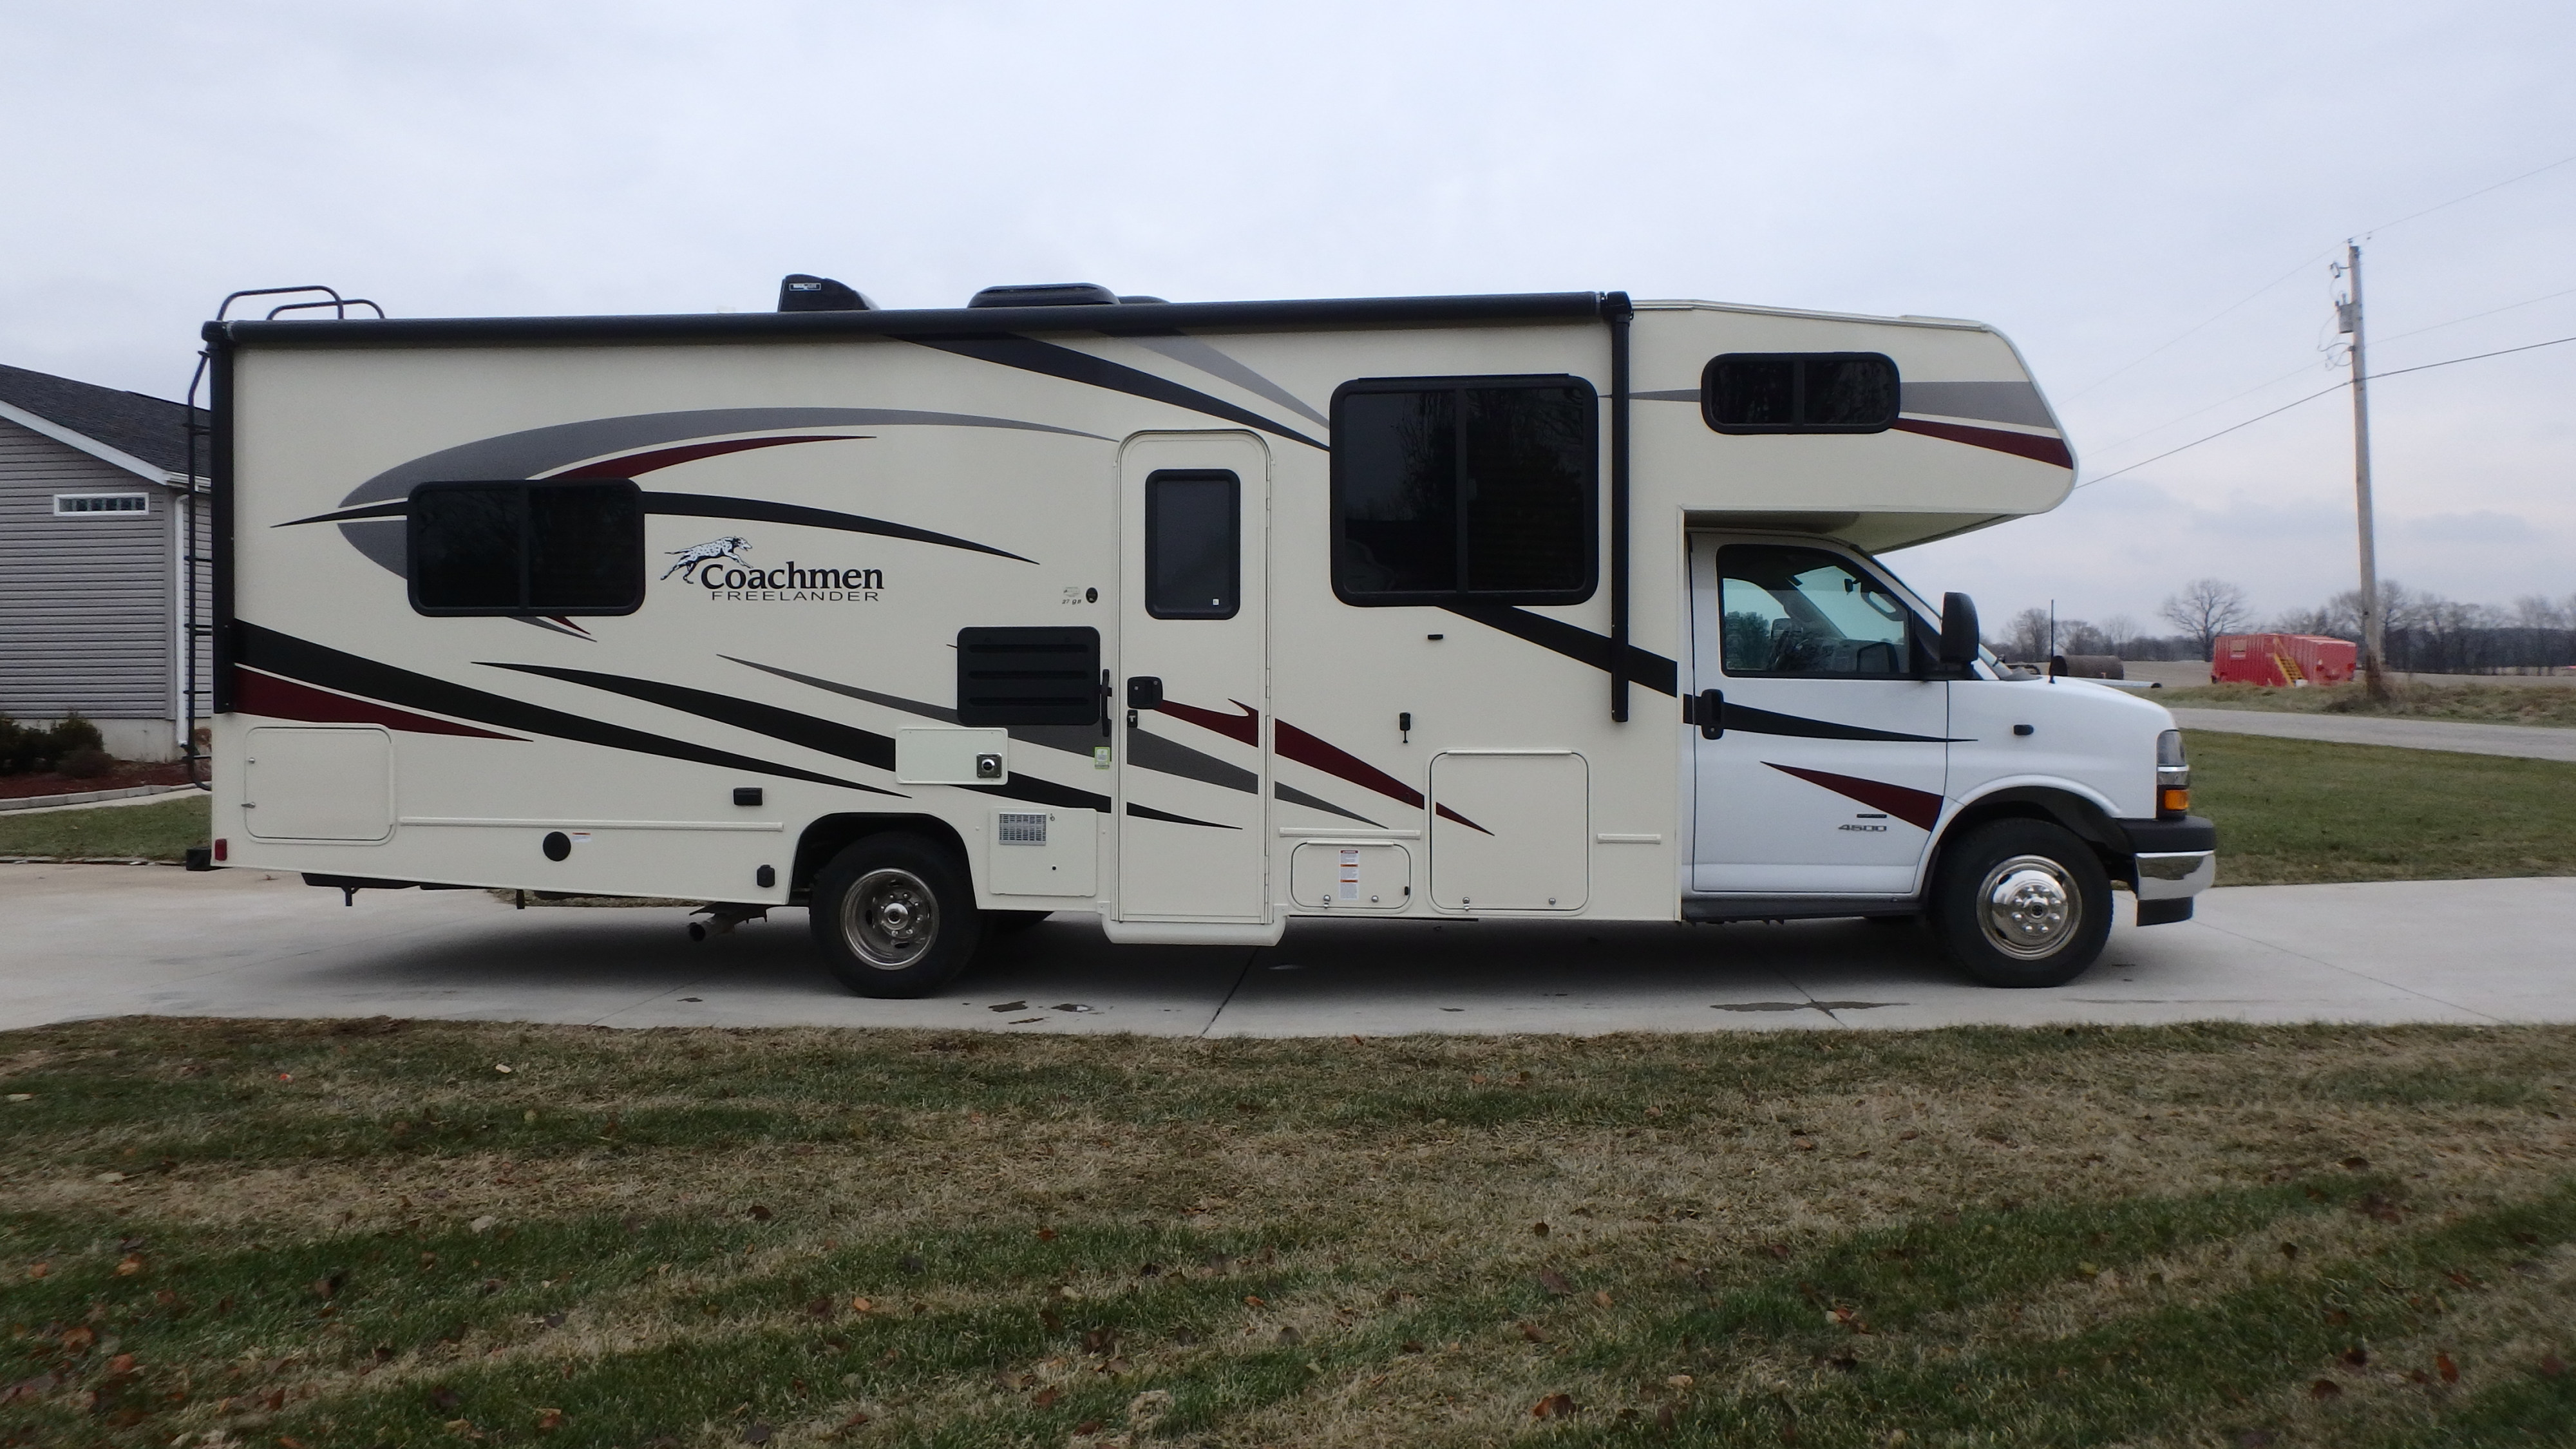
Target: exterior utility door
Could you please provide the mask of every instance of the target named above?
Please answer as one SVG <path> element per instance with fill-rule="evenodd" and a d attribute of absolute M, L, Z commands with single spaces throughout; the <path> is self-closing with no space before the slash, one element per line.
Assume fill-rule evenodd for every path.
<path fill-rule="evenodd" d="M 1689 553 L 1695 676 L 1695 837 L 1691 885 L 1698 892 L 1896 896 L 1909 893 L 1944 801 L 1948 683 L 1913 677 L 1912 610 L 1866 563 L 1816 544 L 1695 534 Z"/>
<path fill-rule="evenodd" d="M 1268 918 L 1266 877 L 1269 797 L 1266 596 L 1268 454 L 1248 432 L 1141 434 L 1127 440 L 1120 461 L 1122 562 L 1118 681 L 1111 704 L 1117 720 L 1118 838 L 1117 918 L 1130 921 L 1263 922 Z"/>

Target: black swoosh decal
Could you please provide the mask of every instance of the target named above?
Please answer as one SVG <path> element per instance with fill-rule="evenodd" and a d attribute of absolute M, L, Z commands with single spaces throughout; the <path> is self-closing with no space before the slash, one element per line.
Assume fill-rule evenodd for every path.
<path fill-rule="evenodd" d="M 1118 392 L 1243 424 L 1323 451 L 1327 445 L 1265 417 L 1154 374 L 1065 347 L 1012 333 L 907 336 L 905 340 L 925 347 Z"/>
<path fill-rule="evenodd" d="M 1607 637 L 1554 618 L 1507 606 L 1471 604 L 1444 605 L 1445 610 L 1607 672 L 1610 666 L 1612 641 Z M 1640 685 L 1672 697 L 1677 691 L 1678 666 L 1674 660 L 1630 644 L 1626 653 L 1626 677 Z"/>
<path fill-rule="evenodd" d="M 1968 742 L 1960 739 L 1879 730 L 1740 706 L 1730 701 L 1722 706 L 1721 725 L 1723 730 L 1791 737 L 1857 741 L 1932 743 Z"/>
<path fill-rule="evenodd" d="M 1159 810 L 1130 801 L 1125 808 L 1129 817 L 1210 828 L 1240 829 L 1241 827 L 1199 820 Z"/>
<path fill-rule="evenodd" d="M 1021 556 L 989 545 L 871 517 L 766 500 L 695 494 L 644 492 L 639 494 L 645 514 L 764 522 L 854 532 L 933 544 L 1035 563 Z M 401 517 L 407 514 L 408 498 L 310 516 L 273 525 L 277 527 Z"/>
<path fill-rule="evenodd" d="M 509 729 L 692 762 L 904 798 L 898 792 L 772 763 L 550 709 L 391 666 L 237 620 L 235 626 L 236 661 L 260 670 L 361 697 Z"/>

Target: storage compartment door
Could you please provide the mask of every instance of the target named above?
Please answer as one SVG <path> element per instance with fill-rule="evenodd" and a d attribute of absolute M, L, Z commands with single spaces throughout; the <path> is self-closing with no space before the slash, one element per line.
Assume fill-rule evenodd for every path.
<path fill-rule="evenodd" d="M 1587 903 L 1589 860 L 1588 763 L 1571 752 L 1454 753 L 1439 754 L 1432 762 L 1431 886 L 1434 903 L 1443 909 L 1465 911 L 1575 911 Z"/>
<path fill-rule="evenodd" d="M 390 733 L 376 727 L 302 727 L 260 726 L 246 732 L 243 814 L 247 833 L 261 839 L 372 842 L 386 840 L 392 829 L 392 753 Z"/>

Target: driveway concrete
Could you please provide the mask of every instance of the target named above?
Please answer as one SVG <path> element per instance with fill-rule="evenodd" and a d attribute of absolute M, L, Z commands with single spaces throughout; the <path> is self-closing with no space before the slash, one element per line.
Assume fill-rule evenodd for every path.
<path fill-rule="evenodd" d="M 2576 762 L 2576 729 L 2200 707 L 2177 707 L 2170 710 L 2179 726 L 2189 729 L 2264 736 Z"/>
<path fill-rule="evenodd" d="M 946 997 L 882 1002 L 845 994 L 816 963 L 799 909 L 698 944 L 687 939 L 681 908 L 510 908 L 481 892 L 367 892 L 345 910 L 337 894 L 257 872 L 27 865 L 0 867 L 0 1028 L 127 1014 L 293 1017 L 377 1015 L 642 1026 L 842 1025 L 1283 1037 L 1351 1034 L 1663 1031 L 2064 1023 L 2576 1021 L 2576 878 L 2228 888 L 2204 895 L 2196 922 L 2115 932 L 2100 965 L 2058 991 L 1997 992 L 1958 979 L 1918 930 L 1849 922 L 1714 926 L 1320 921 L 1296 923 L 1275 949 L 1110 947 L 1088 917 L 1062 917 L 1000 943 Z"/>

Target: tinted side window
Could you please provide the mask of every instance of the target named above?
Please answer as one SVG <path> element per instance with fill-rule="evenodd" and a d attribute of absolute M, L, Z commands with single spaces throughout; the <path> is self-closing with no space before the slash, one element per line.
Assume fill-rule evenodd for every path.
<path fill-rule="evenodd" d="M 639 492 L 630 481 L 432 483 L 413 490 L 408 511 L 408 569 L 413 605 L 420 612 L 454 614 L 623 614 L 640 607 L 644 586 L 642 510 Z"/>
<path fill-rule="evenodd" d="M 1334 585 L 1337 596 L 1353 604 L 1566 603 L 1588 598 L 1594 586 L 1598 456 L 1596 397 L 1589 384 L 1571 376 L 1372 379 L 1345 384 L 1332 402 Z"/>
<path fill-rule="evenodd" d="M 1891 359 L 1875 353 L 1747 354 L 1724 354 L 1710 360 L 1703 373 L 1703 414 L 1710 427 L 1724 433 L 1881 432 L 1895 422 L 1900 404 L 1899 372 Z"/>
<path fill-rule="evenodd" d="M 1223 619 L 1238 613 L 1240 586 L 1240 483 L 1234 472 L 1162 470 L 1149 475 L 1145 483 L 1145 606 L 1150 617 L 1170 619 Z"/>
<path fill-rule="evenodd" d="M 1824 550 L 1793 546 L 1737 545 L 1723 548 L 1718 556 L 1722 669 L 1733 676 L 1894 678 L 1909 677 L 1908 606 L 1850 561 Z"/>

